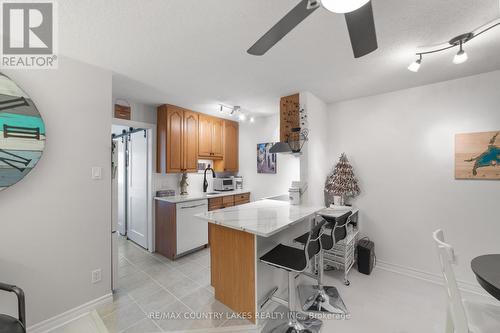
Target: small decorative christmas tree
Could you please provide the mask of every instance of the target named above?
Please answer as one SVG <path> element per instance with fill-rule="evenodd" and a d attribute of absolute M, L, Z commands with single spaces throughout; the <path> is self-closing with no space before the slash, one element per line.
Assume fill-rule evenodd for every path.
<path fill-rule="evenodd" d="M 354 174 L 353 169 L 349 162 L 345 153 L 342 153 L 340 157 L 338 162 L 333 170 L 327 177 L 325 184 L 325 190 L 328 194 L 332 194 L 336 196 L 340 196 L 341 200 L 340 204 L 344 206 L 346 197 L 354 197 L 358 195 L 360 191 L 356 178 Z"/>

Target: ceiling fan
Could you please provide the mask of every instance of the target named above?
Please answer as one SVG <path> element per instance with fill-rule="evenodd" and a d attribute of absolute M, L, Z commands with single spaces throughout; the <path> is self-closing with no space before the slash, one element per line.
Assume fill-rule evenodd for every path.
<path fill-rule="evenodd" d="M 372 52 L 378 48 L 372 6 L 370 0 L 301 0 L 302 1 L 290 11 L 254 44 L 246 51 L 252 55 L 263 55 L 307 17 L 320 7 L 322 7 L 333 13 L 344 13 L 355 59 L 359 58 Z"/>

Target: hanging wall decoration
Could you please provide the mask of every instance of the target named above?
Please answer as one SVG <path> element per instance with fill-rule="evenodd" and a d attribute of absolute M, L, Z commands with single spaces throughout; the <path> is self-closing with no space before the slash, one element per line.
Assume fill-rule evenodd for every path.
<path fill-rule="evenodd" d="M 500 131 L 494 131 L 492 132 L 483 132 L 477 133 L 457 134 L 455 138 L 455 179 L 483 179 L 500 180 Z"/>
<path fill-rule="evenodd" d="M 23 92 L 12 80 L 0 73 L 0 191 L 18 182 L 30 172 L 35 166 L 41 157 L 45 144 L 45 127 L 42 119 L 36 107 L 30 97 Z"/>
<path fill-rule="evenodd" d="M 268 152 L 275 143 L 262 143 L 257 145 L 257 173 L 272 174 L 276 174 L 277 168 L 277 163 L 276 154 Z"/>

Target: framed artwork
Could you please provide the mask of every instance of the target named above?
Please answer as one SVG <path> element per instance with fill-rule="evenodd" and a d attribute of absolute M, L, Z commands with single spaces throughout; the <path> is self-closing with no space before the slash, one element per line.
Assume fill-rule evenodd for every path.
<path fill-rule="evenodd" d="M 500 180 L 500 130 L 498 131 L 461 134 L 457 134 L 455 138 L 455 179 L 483 179 Z"/>
<path fill-rule="evenodd" d="M 272 147 L 274 143 L 261 143 L 257 145 L 257 173 L 266 174 L 276 174 L 277 170 L 277 161 L 276 154 L 269 153 L 270 148 Z"/>
<path fill-rule="evenodd" d="M 23 92 L 13 81 L 0 73 L 0 191 L 12 186 L 28 174 L 35 166 L 41 157 L 45 144 L 45 128 L 44 123 L 36 107 L 30 97 Z"/>

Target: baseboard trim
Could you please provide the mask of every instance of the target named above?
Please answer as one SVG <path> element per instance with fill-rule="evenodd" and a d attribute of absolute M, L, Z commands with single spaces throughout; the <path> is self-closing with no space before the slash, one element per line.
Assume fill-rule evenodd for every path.
<path fill-rule="evenodd" d="M 376 265 L 375 267 L 382 270 L 389 271 L 394 273 L 403 275 L 439 285 L 444 285 L 444 280 L 442 276 L 432 273 L 413 268 L 390 263 L 377 259 Z M 490 297 L 479 285 L 460 280 L 457 281 L 459 288 L 462 292 L 466 292 L 476 294 L 481 296 Z"/>
<path fill-rule="evenodd" d="M 27 330 L 28 333 L 46 333 L 51 331 L 83 316 L 89 313 L 93 310 L 99 306 L 112 302 L 113 298 L 111 293 L 108 294 L 93 300 L 62 313 L 53 317 L 31 326 Z"/>

